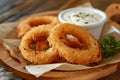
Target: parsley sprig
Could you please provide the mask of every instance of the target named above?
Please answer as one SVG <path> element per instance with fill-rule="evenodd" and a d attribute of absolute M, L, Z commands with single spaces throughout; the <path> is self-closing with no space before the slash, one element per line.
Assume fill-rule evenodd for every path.
<path fill-rule="evenodd" d="M 120 51 L 120 41 L 118 41 L 114 38 L 116 37 L 110 36 L 107 38 L 103 38 L 100 42 L 102 50 L 102 56 L 103 58 L 107 58 L 113 56 L 119 51 Z"/>

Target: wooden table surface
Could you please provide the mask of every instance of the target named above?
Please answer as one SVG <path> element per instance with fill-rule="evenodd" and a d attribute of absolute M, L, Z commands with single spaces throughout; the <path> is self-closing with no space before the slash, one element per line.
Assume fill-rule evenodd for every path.
<path fill-rule="evenodd" d="M 93 5 L 93 7 L 100 9 L 104 11 L 110 4 L 115 3 L 120 3 L 120 0 L 0 0 L 0 23 L 4 23 L 18 20 L 19 19 L 22 17 L 37 13 L 43 12 L 45 11 L 58 10 L 62 10 L 68 8 L 77 6 L 88 1 Z M 110 75 L 100 79 L 98 80 L 120 80 L 120 70 L 119 68 L 116 72 Z"/>

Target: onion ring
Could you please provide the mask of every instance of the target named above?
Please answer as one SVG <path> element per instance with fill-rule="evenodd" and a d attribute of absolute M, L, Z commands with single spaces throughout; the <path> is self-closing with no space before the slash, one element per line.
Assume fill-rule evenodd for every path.
<path fill-rule="evenodd" d="M 109 19 L 113 16 L 119 14 L 120 14 L 120 4 L 116 3 L 115 3 L 113 4 L 112 4 L 109 6 L 108 7 L 105 11 L 107 15 L 108 19 Z"/>
<path fill-rule="evenodd" d="M 33 27 L 40 25 L 46 25 L 47 24 L 54 25 L 58 23 L 59 23 L 59 21 L 57 17 L 58 16 L 36 16 L 32 17 L 29 17 L 20 22 L 20 23 L 17 27 L 18 37 L 21 38 L 23 38 L 21 37 L 25 35 L 23 34 L 26 34 L 27 30 L 28 31 Z"/>
<path fill-rule="evenodd" d="M 50 31 L 53 26 L 47 25 L 40 25 L 42 26 L 35 27 L 31 29 L 31 30 L 26 33 L 26 35 L 24 35 L 20 44 L 19 48 L 21 53 L 25 59 L 33 63 L 34 64 L 44 64 L 51 63 L 57 60 L 55 59 L 58 59 L 57 56 L 58 58 L 58 54 L 49 46 L 49 41 L 48 43 L 47 38 L 49 35 Z"/>
<path fill-rule="evenodd" d="M 115 27 L 120 28 L 120 4 L 119 3 L 116 3 L 112 4 L 109 6 L 108 7 L 105 11 L 107 15 L 109 22 L 115 26 Z"/>
<path fill-rule="evenodd" d="M 85 65 L 89 65 L 91 63 L 97 62 L 101 60 L 102 56 L 101 58 L 101 53 L 100 46 L 98 42 L 87 30 L 82 27 L 77 26 L 72 24 L 64 23 L 60 23 L 54 27 L 51 32 L 48 38 L 48 40 L 50 44 L 55 50 L 59 52 L 60 57 L 64 57 L 67 61 L 67 62 L 79 64 Z M 65 42 L 63 41 L 61 41 L 67 37 L 65 36 L 69 34 L 72 35 L 76 37 L 78 39 L 79 43 L 84 44 L 79 48 L 77 48 L 71 47 L 65 44 Z"/>

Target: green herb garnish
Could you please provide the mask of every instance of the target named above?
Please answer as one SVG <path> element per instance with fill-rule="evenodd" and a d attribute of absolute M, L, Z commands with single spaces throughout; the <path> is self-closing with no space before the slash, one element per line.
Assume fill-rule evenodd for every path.
<path fill-rule="evenodd" d="M 85 15 L 87 16 L 91 15 L 89 14 Z"/>
<path fill-rule="evenodd" d="M 86 24 L 88 24 L 88 22 L 83 22 Z"/>
<path fill-rule="evenodd" d="M 76 14 L 77 15 L 73 15 L 73 17 L 80 17 L 80 15 Z"/>
<path fill-rule="evenodd" d="M 82 14 L 80 11 L 79 14 Z"/>
<path fill-rule="evenodd" d="M 107 38 L 105 38 L 100 41 L 101 46 L 102 50 L 102 56 L 103 58 L 107 58 L 113 56 L 119 51 L 120 51 L 120 41 L 118 41 L 114 38 L 116 37 L 110 36 Z"/>

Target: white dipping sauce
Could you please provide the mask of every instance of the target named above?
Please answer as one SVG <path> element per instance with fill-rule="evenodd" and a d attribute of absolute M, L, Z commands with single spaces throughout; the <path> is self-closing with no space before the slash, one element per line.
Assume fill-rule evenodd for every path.
<path fill-rule="evenodd" d="M 94 12 L 82 10 L 79 10 L 75 11 L 71 11 L 67 12 L 63 15 L 64 21 L 65 19 L 68 23 L 72 23 L 78 25 L 92 24 L 93 24 L 98 22 L 102 20 L 103 17 L 100 15 Z"/>
<path fill-rule="evenodd" d="M 105 13 L 105 12 L 102 11 L 98 9 L 92 8 L 78 7 L 80 8 L 72 8 L 64 10 L 59 13 L 58 17 L 60 21 L 60 22 L 64 23 L 68 23 L 73 24 L 84 27 L 86 29 L 98 40 L 99 40 L 102 30 L 106 21 L 107 21 L 107 17 Z"/>

